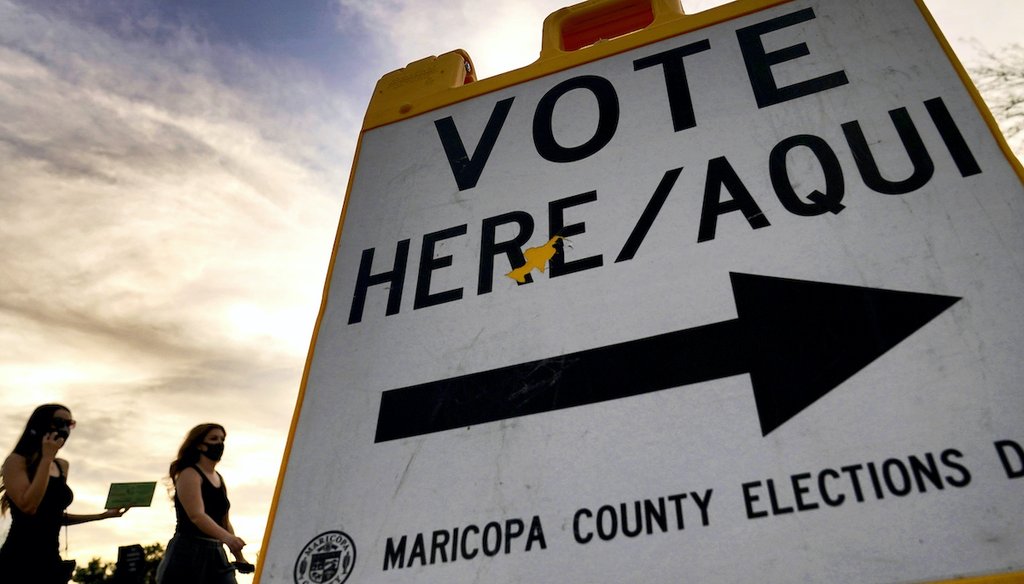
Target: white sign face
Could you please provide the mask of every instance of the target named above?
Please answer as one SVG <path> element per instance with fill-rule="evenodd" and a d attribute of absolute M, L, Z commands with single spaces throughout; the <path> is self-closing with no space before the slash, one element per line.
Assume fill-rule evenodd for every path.
<path fill-rule="evenodd" d="M 365 132 L 262 574 L 264 583 L 759 582 L 907 582 L 1024 569 L 1024 189 L 917 6 L 911 0 L 796 0 Z"/>

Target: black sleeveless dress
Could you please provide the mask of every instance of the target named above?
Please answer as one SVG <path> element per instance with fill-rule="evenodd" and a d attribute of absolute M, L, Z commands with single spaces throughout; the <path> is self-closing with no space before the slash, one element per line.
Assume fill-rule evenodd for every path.
<path fill-rule="evenodd" d="M 162 561 L 158 567 L 156 580 L 158 584 L 236 584 L 235 569 L 229 562 L 222 543 L 216 539 L 210 537 L 191 521 L 176 492 L 174 499 L 177 521 L 175 533 L 166 548 Z M 224 528 L 230 505 L 223 479 L 219 474 L 221 486 L 217 488 L 197 466 L 192 466 L 201 477 L 201 494 L 205 513 L 220 526 Z"/>
<path fill-rule="evenodd" d="M 192 467 L 201 476 L 201 495 L 204 506 L 205 512 L 218 526 L 225 527 L 225 522 L 230 506 L 223 480 L 218 473 L 221 483 L 221 487 L 216 487 L 197 466 Z M 197 537 L 209 537 L 203 532 L 190 520 L 186 511 L 176 492 L 174 498 L 176 514 L 176 533 L 184 534 Z"/>
<path fill-rule="evenodd" d="M 73 500 L 73 493 L 67 484 L 63 469 L 58 463 L 59 477 L 50 476 L 45 495 L 34 515 L 25 514 L 12 503 L 10 507 L 12 522 L 8 535 L 0 551 L 0 574 L 22 574 L 25 582 L 43 584 L 67 584 L 67 577 L 62 572 L 59 550 L 59 532 L 63 522 L 64 512 Z M 37 472 L 48 472 L 48 469 L 37 469 Z"/>

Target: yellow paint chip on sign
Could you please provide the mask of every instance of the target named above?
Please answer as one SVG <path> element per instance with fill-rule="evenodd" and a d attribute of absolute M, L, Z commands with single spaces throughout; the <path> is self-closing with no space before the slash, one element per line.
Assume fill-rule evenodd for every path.
<path fill-rule="evenodd" d="M 558 251 L 554 246 L 557 241 L 564 239 L 560 236 L 553 236 L 548 242 L 541 246 L 526 249 L 523 253 L 526 262 L 524 265 L 514 269 L 505 275 L 515 280 L 521 284 L 525 284 L 527 275 L 534 269 L 536 269 L 543 273 L 547 263 Z"/>

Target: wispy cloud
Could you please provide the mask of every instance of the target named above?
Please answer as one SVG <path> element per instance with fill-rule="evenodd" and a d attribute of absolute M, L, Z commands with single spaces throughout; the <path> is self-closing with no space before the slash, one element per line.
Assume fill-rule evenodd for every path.
<path fill-rule="evenodd" d="M 228 452 L 221 468 L 232 490 L 234 524 L 255 548 L 264 523 L 322 287 L 360 119 L 374 81 L 388 71 L 426 56 L 466 48 L 484 77 L 527 65 L 539 54 L 543 17 L 570 3 L 558 0 L 494 3 L 423 0 L 337 0 L 338 28 L 352 52 L 323 55 L 323 62 L 338 61 L 337 75 L 351 76 L 339 95 L 310 67 L 212 41 L 210 33 L 154 10 L 154 0 L 0 1 L 0 310 L 0 447 L 10 449 L 34 405 L 50 401 L 67 402 L 81 423 L 64 452 L 71 461 L 76 510 L 88 512 L 102 505 L 109 481 L 159 480 L 188 427 L 212 419 L 229 427 Z M 136 509 L 120 520 L 71 528 L 71 554 L 83 561 L 96 554 L 110 558 L 116 545 L 166 540 L 173 528 L 173 513 L 160 487 L 152 510 Z M 723 3 L 719 0 L 689 0 L 683 4 L 690 13 Z M 1013 0 L 998 0 L 1007 16 L 1020 10 Z M 972 6 L 970 17 L 989 28 L 991 20 Z"/>
<path fill-rule="evenodd" d="M 159 478 L 188 427 L 211 418 L 229 426 L 230 443 L 247 444 L 263 435 L 277 438 L 253 452 L 238 448 L 224 474 L 250 501 L 235 502 L 243 526 L 264 522 L 277 467 L 319 301 L 362 109 L 278 61 L 207 43 L 187 29 L 165 30 L 154 40 L 141 33 L 117 35 L 20 4 L 0 0 L 0 217 L 0 393 L 4 406 L 0 443 L 12 446 L 33 406 L 48 401 L 66 401 L 82 424 L 67 447 L 80 509 L 102 504 L 108 482 Z M 120 521 L 118 528 L 148 541 L 168 538 L 166 508 L 134 511 Z M 113 553 L 109 546 L 136 542 L 109 539 L 111 524 L 76 527 L 77 539 L 109 547 L 77 551 L 83 556 Z M 148 23 L 123 19 L 118 25 L 120 32 Z M 145 526 L 164 522 L 157 534 Z M 259 544 L 259 534 L 248 533 L 250 543 Z"/>
<path fill-rule="evenodd" d="M 380 59 L 388 70 L 400 68 L 415 60 L 461 48 L 468 51 L 483 78 L 529 64 L 538 56 L 541 44 L 541 23 L 548 14 L 568 4 L 558 0 L 538 0 L 531 2 L 497 2 L 485 3 L 462 0 L 441 3 L 428 0 L 385 0 L 377 2 L 364 2 L 360 0 L 338 0 L 342 7 L 340 21 L 343 30 L 351 30 L 355 27 L 374 32 L 373 37 L 380 46 L 388 49 Z"/>
<path fill-rule="evenodd" d="M 575 3 L 562 0 L 537 0 L 514 2 L 480 2 L 469 0 L 438 2 L 431 0 L 384 0 L 373 2 L 358 0 L 337 0 L 341 6 L 339 26 L 343 31 L 369 33 L 366 37 L 381 48 L 381 64 L 387 70 L 397 69 L 415 60 L 461 48 L 469 53 L 481 77 L 488 77 L 528 65 L 538 57 L 541 47 L 543 21 L 550 13 Z M 693 13 L 727 3 L 728 0 L 685 0 L 682 4 L 686 12 Z"/>

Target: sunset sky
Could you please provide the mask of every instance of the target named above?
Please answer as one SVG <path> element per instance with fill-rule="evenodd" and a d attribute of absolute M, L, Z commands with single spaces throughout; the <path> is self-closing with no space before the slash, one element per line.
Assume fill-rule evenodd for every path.
<path fill-rule="evenodd" d="M 232 501 L 232 520 L 252 562 L 259 550 L 321 294 L 361 120 L 377 78 L 412 61 L 458 48 L 468 50 L 482 78 L 527 65 L 538 56 L 543 17 L 570 2 L 547 0 L 496 2 L 460 0 L 0 0 L 0 447 L 10 452 L 34 406 L 52 401 L 68 405 L 79 424 L 61 455 L 70 460 L 75 513 L 100 512 L 110 482 L 160 481 L 188 428 L 212 420 L 227 427 L 227 450 L 221 467 Z M 994 52 L 1019 41 L 1024 5 L 1020 0 L 927 0 L 927 4 L 968 68 L 986 50 Z M 68 556 L 83 565 L 93 556 L 115 560 L 118 545 L 166 543 L 175 528 L 173 508 L 161 481 L 152 507 L 132 510 L 123 518 L 69 528 Z M 692 13 L 725 3 L 717 0 L 688 0 L 683 7 Z M 10 517 L 0 520 L 2 538 Z"/>

